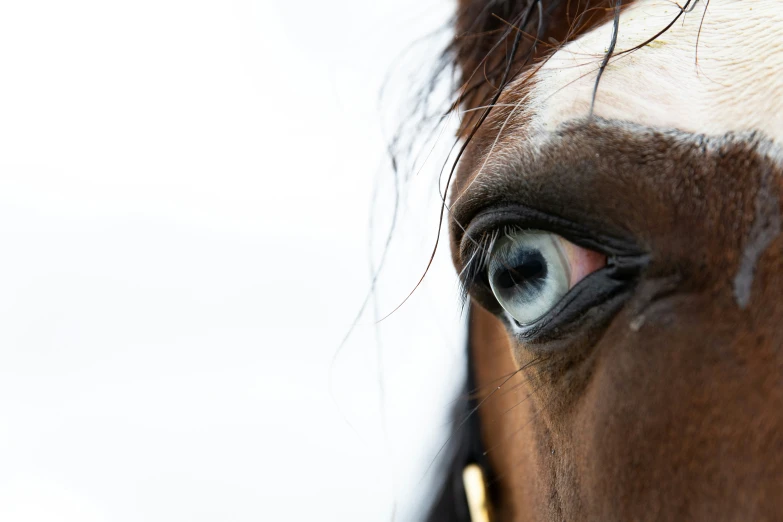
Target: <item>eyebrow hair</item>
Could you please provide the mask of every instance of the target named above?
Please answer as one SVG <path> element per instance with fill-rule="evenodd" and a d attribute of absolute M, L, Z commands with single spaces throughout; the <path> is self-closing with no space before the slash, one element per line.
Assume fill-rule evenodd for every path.
<path fill-rule="evenodd" d="M 504 205 L 523 204 L 532 209 L 567 217 L 582 203 L 599 195 L 586 193 L 596 188 L 596 182 L 606 178 L 616 178 L 618 165 L 608 165 L 605 170 L 601 168 L 612 154 L 626 163 L 623 167 L 636 169 L 640 176 L 653 165 L 663 164 L 685 166 L 705 170 L 716 167 L 712 164 L 720 158 L 722 168 L 740 169 L 752 157 L 754 162 L 778 170 L 783 167 L 783 149 L 759 132 L 729 132 L 722 135 L 711 136 L 672 129 L 660 130 L 633 123 L 594 117 L 566 122 L 555 131 L 515 142 L 513 154 L 505 154 L 506 161 L 493 164 L 481 173 L 482 179 L 475 183 L 475 164 L 465 163 L 459 172 L 455 194 L 460 191 L 450 212 L 450 226 L 455 245 L 459 245 L 466 230 L 477 215 L 489 209 Z M 578 175 L 589 172 L 588 179 L 580 179 Z M 737 166 L 731 167 L 730 161 L 735 161 Z M 597 216 L 585 216 L 588 221 Z M 471 152 L 480 156 L 481 150 Z M 536 146 L 529 146 L 533 140 Z"/>

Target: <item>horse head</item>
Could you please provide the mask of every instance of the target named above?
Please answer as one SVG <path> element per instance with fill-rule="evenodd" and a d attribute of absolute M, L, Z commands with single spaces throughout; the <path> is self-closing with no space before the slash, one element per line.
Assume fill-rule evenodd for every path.
<path fill-rule="evenodd" d="M 463 451 L 455 452 L 454 474 L 473 463 L 483 471 L 490 520 L 783 520 L 783 242 L 780 207 L 783 167 L 783 8 L 777 1 L 689 0 L 683 5 L 663 0 L 611 1 L 461 0 L 451 52 L 462 75 L 455 106 L 463 111 L 460 155 L 453 172 L 448 209 L 452 256 L 469 301 L 472 422 L 461 426 Z M 459 520 L 462 488 L 447 487 L 433 509 L 431 520 Z"/>

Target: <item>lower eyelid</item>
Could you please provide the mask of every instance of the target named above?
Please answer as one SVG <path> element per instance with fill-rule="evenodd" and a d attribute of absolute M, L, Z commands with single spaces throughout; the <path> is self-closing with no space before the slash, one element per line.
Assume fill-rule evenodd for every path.
<path fill-rule="evenodd" d="M 606 266 L 607 262 L 607 256 L 601 253 L 581 247 L 561 237 L 559 237 L 569 263 L 571 272 L 570 275 L 569 288 L 572 288 L 583 279 L 592 273 Z"/>

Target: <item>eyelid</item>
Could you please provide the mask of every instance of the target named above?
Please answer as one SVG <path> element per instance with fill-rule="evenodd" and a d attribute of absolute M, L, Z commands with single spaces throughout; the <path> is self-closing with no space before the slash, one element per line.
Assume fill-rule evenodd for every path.
<path fill-rule="evenodd" d="M 547 231 L 565 238 L 588 249 L 604 253 L 608 257 L 640 257 L 646 252 L 639 246 L 634 238 L 606 234 L 597 229 L 583 226 L 579 221 L 575 221 L 516 203 L 487 208 L 473 216 L 466 225 L 457 227 L 454 232 L 458 243 L 461 259 L 468 260 L 472 255 L 481 241 L 495 231 L 508 227 L 512 228 Z"/>

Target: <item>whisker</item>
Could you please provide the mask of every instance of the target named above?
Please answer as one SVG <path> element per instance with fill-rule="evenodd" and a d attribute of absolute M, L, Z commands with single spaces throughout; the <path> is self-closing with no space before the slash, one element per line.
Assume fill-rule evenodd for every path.
<path fill-rule="evenodd" d="M 502 417 L 506 415 L 511 411 L 525 402 L 532 396 L 534 392 L 540 389 L 540 386 L 533 391 L 533 392 L 529 393 L 526 397 L 509 408 L 500 414 L 501 418 Z"/>
<path fill-rule="evenodd" d="M 467 392 L 451 402 L 452 403 L 467 399 L 468 400 L 476 400 L 481 397 L 480 392 L 494 387 L 494 384 L 510 376 L 512 377 L 520 371 L 516 370 L 514 371 L 494 379 L 488 383 L 477 387 Z M 498 396 L 503 396 L 512 391 L 519 388 L 523 384 L 530 381 L 527 378 L 526 380 L 516 384 L 500 393 Z M 527 364 L 523 369 L 529 367 Z"/>
<path fill-rule="evenodd" d="M 439 456 L 451 440 L 461 429 L 476 411 L 500 389 L 501 389 L 504 384 L 524 368 L 520 368 L 515 371 L 473 408 L 468 413 L 464 419 L 457 425 L 453 432 L 441 446 L 425 470 L 422 479 L 426 476 Z"/>
<path fill-rule="evenodd" d="M 502 473 L 498 473 L 493 476 L 491 480 L 487 481 L 487 487 L 490 487 L 499 483 L 503 479 L 507 477 L 511 470 L 523 462 L 520 460 L 508 469 L 508 471 Z M 533 421 L 537 420 L 538 416 L 546 409 L 542 407 L 534 413 L 530 419 L 521 427 L 509 436 L 508 439 L 512 438 L 530 425 Z M 494 450 L 503 443 L 507 442 L 507 440 L 484 452 L 485 457 L 489 452 Z"/>
<path fill-rule="evenodd" d="M 511 373 L 504 380 L 473 408 L 467 413 L 465 417 L 456 427 L 452 433 L 441 446 L 425 470 L 422 479 L 426 476 L 440 455 L 452 439 L 464 426 L 467 422 L 479 409 L 483 405 L 499 391 L 513 377 L 520 372 L 528 368 L 539 361 L 539 358 L 535 358 Z"/>
<path fill-rule="evenodd" d="M 529 426 L 538 416 L 542 411 L 543 413 L 544 408 L 539 408 L 533 415 L 524 425 L 517 429 L 502 440 L 483 452 L 485 456 L 492 452 L 496 450 L 513 439 L 517 435 Z M 533 393 L 539 389 L 537 389 L 529 395 L 532 397 Z"/>

